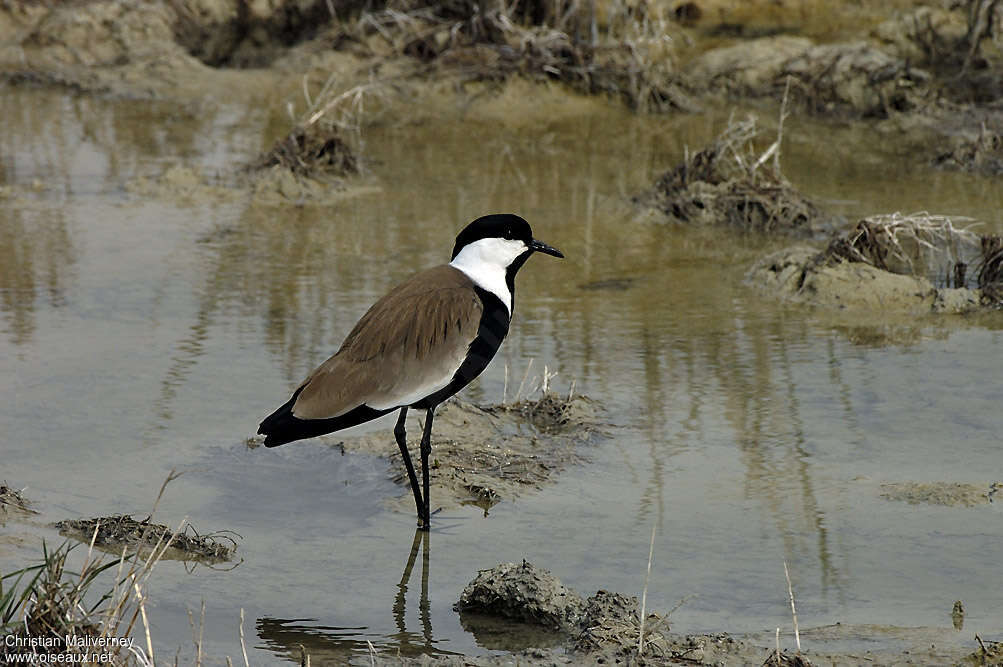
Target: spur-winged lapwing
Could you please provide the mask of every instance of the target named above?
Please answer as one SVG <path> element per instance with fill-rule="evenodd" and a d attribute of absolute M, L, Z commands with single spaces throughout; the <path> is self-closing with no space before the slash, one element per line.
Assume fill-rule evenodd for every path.
<path fill-rule="evenodd" d="M 430 522 L 429 473 L 430 436 L 435 408 L 467 385 L 487 367 L 508 332 L 514 301 L 514 276 L 534 251 L 563 258 L 561 251 L 533 238 L 530 225 L 519 216 L 508 214 L 482 216 L 468 225 L 457 236 L 450 263 L 420 272 L 393 289 L 371 307 L 350 332 L 338 351 L 313 371 L 284 404 L 261 422 L 257 433 L 267 435 L 264 444 L 271 447 L 352 427 L 399 409 L 400 413 L 394 431 L 414 495 L 420 527 L 427 530 Z M 425 409 L 426 417 L 420 445 L 423 485 L 420 489 L 405 440 L 405 420 L 408 408 Z"/>

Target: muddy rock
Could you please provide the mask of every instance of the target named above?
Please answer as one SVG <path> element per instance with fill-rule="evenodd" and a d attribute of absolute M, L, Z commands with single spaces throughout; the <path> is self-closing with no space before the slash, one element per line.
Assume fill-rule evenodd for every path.
<path fill-rule="evenodd" d="M 933 165 L 943 168 L 977 172 L 990 175 L 1003 174 L 1003 131 L 996 131 L 988 129 L 984 123 L 981 129 L 977 134 L 969 134 L 953 139 L 950 149 L 942 152 L 933 158 Z"/>
<path fill-rule="evenodd" d="M 675 635 L 669 632 L 668 617 L 653 613 L 645 617 L 643 651 L 639 656 L 638 649 L 641 630 L 639 605 L 636 597 L 601 589 L 585 601 L 577 592 L 566 587 L 553 575 L 524 561 L 521 565 L 506 563 L 482 572 L 466 587 L 455 608 L 462 614 L 493 615 L 537 625 L 565 634 L 567 648 L 573 664 L 589 663 L 604 664 L 663 664 L 668 660 L 699 664 L 747 664 L 754 659 L 760 665 L 765 652 L 725 635 Z M 546 651 L 536 657 L 524 651 L 526 665 L 549 664 L 553 654 Z"/>
<path fill-rule="evenodd" d="M 850 232 L 834 236 L 826 248 L 819 250 L 806 246 L 796 246 L 772 253 L 755 264 L 746 276 L 749 284 L 797 302 L 837 309 L 849 309 L 909 315 L 929 313 L 965 313 L 980 309 L 998 308 L 1001 300 L 996 285 L 1003 283 L 1003 242 L 997 235 L 979 235 L 948 217 L 921 213 L 904 216 L 896 213 L 863 218 Z"/>
<path fill-rule="evenodd" d="M 828 264 L 819 261 L 821 252 L 807 246 L 797 246 L 772 253 L 756 263 L 747 274 L 747 283 L 799 303 L 838 309 L 889 311 L 918 314 L 931 311 L 936 300 L 937 292 L 931 282 L 924 278 L 894 274 L 863 263 L 840 262 Z"/>
<path fill-rule="evenodd" d="M 882 47 L 899 57 L 923 65 L 934 65 L 956 60 L 967 40 L 968 27 L 966 13 L 957 5 L 953 9 L 931 6 L 918 7 L 910 11 L 901 13 L 881 23 L 872 31 L 872 35 Z"/>
<path fill-rule="evenodd" d="M 545 627 L 556 631 L 571 632 L 577 628 L 585 608 L 585 603 L 578 593 L 568 588 L 549 572 L 524 561 L 520 564 L 504 563 L 491 569 L 481 571 L 465 588 L 454 607 L 456 611 L 498 616 Z"/>
<path fill-rule="evenodd" d="M 910 67 L 906 60 L 891 55 L 864 42 L 815 45 L 805 38 L 784 36 L 761 38 L 706 52 L 692 63 L 687 72 L 689 84 L 695 88 L 736 96 L 781 98 L 791 80 L 790 97 L 814 112 L 847 112 L 867 116 L 886 117 L 889 112 L 909 110 L 917 107 L 927 94 L 925 86 L 930 77 L 925 71 Z"/>
<path fill-rule="evenodd" d="M 810 50 L 815 44 L 808 38 L 782 35 L 752 40 L 725 47 L 709 50 L 691 62 L 686 72 L 691 85 L 735 96 L 760 96 L 773 94 L 775 85 L 788 62 Z"/>
<path fill-rule="evenodd" d="M 354 5 L 350 2 L 330 2 L 326 0 L 252 0 L 246 3 L 235 0 L 180 0 L 174 3 L 177 13 L 176 31 L 177 41 L 192 55 L 210 66 L 259 66 L 267 64 L 282 54 L 286 47 L 311 38 L 332 19 L 332 12 L 347 11 Z"/>
<path fill-rule="evenodd" d="M 781 72 L 781 77 L 791 76 L 795 84 L 791 88 L 794 99 L 801 99 L 809 109 L 819 112 L 846 110 L 866 116 L 886 117 L 891 111 L 904 111 L 916 108 L 926 95 L 925 85 L 930 75 L 924 71 L 910 67 L 907 61 L 890 55 L 864 42 L 845 44 L 830 44 L 816 46 L 788 61 Z"/>
<path fill-rule="evenodd" d="M 78 65 L 90 67 L 116 65 L 157 55 L 168 45 L 173 44 L 173 16 L 164 4 L 150 2 L 128 3 L 108 1 L 68 5 L 57 5 L 35 25 L 34 29 L 22 43 L 25 59 L 41 66 Z"/>

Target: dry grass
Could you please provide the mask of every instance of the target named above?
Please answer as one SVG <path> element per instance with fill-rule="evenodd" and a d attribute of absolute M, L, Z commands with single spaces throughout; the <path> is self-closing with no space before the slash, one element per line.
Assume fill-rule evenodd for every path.
<path fill-rule="evenodd" d="M 72 655 L 78 662 L 95 651 L 91 647 L 66 644 L 65 638 L 69 636 L 85 641 L 114 641 L 101 651 L 109 655 L 104 664 L 153 664 L 153 650 L 145 604 L 145 587 L 156 565 L 161 559 L 171 540 L 160 539 L 144 560 L 123 550 L 118 559 L 103 563 L 94 553 L 95 530 L 80 570 L 76 572 L 67 569 L 67 558 L 77 545 L 66 542 L 51 552 L 43 541 L 42 563 L 0 576 L 0 630 L 14 638 L 1 646 L 4 657 L 29 651 L 66 660 Z M 113 586 L 100 595 L 96 591 L 101 574 L 116 567 Z M 25 648 L 16 645 L 16 638 L 43 638 L 47 644 Z M 146 644 L 131 637 L 141 618 Z M 182 529 L 183 523 L 172 535 L 177 535 Z"/>
<path fill-rule="evenodd" d="M 17 489 L 10 487 L 6 482 L 0 485 L 0 512 L 6 512 L 9 508 L 24 513 L 33 513 L 30 507 L 30 503 L 23 494 L 24 489 Z"/>
<path fill-rule="evenodd" d="M 80 537 L 85 540 L 90 536 L 94 546 L 118 552 L 124 548 L 146 553 L 162 544 L 175 551 L 180 559 L 195 559 L 211 562 L 222 562 L 232 557 L 237 544 L 229 532 L 222 532 L 200 535 L 191 524 L 186 522 L 179 532 L 173 533 L 169 527 L 151 522 L 149 517 L 139 522 L 129 515 L 114 515 L 107 517 L 62 521 L 55 523 L 61 534 Z"/>
<path fill-rule="evenodd" d="M 817 259 L 816 264 L 837 261 L 862 262 L 893 273 L 926 277 L 938 287 L 964 287 L 980 289 L 982 305 L 992 307 L 1003 307 L 1003 239 L 998 235 L 980 235 L 959 224 L 972 222 L 966 218 L 933 215 L 921 212 L 907 215 L 898 213 L 874 216 L 861 220 L 850 233 L 835 237 Z"/>
<path fill-rule="evenodd" d="M 835 239 L 830 245 L 828 251 L 833 257 L 850 261 L 861 262 L 895 273 L 906 275 L 930 275 L 931 279 L 941 272 L 941 283 L 945 282 L 945 277 L 956 263 L 969 259 L 978 243 L 978 236 L 966 228 L 957 226 L 958 223 L 970 223 L 971 219 L 936 215 L 921 212 L 905 215 L 897 213 L 872 216 L 858 222 L 854 230 L 845 236 Z"/>
<path fill-rule="evenodd" d="M 466 80 L 499 81 L 516 74 L 535 79 L 560 81 L 585 94 L 605 93 L 622 98 L 630 107 L 641 110 L 663 110 L 693 107 L 676 85 L 670 35 L 673 30 L 668 6 L 628 3 L 624 0 L 603 4 L 601 16 L 595 1 L 573 0 L 514 2 L 499 0 L 448 0 L 437 2 L 421 0 L 393 0 L 380 10 L 363 14 L 354 29 L 360 41 L 376 33 L 393 52 L 455 70 Z"/>
<path fill-rule="evenodd" d="M 977 136 L 960 140 L 953 150 L 937 155 L 933 160 L 933 164 L 943 168 L 977 172 L 992 175 L 1003 174 L 1003 133 L 991 130 L 983 123 Z"/>
<path fill-rule="evenodd" d="M 78 571 L 69 570 L 69 555 L 81 545 L 67 541 L 51 551 L 43 541 L 41 562 L 0 576 L 0 632 L 9 639 L 0 643 L 0 662 L 7 663 L 14 654 L 36 653 L 35 664 L 49 662 L 121 665 L 155 665 L 147 602 L 146 586 L 155 568 L 169 550 L 192 539 L 185 518 L 174 530 L 146 521 L 136 522 L 129 517 L 112 517 L 118 521 L 78 522 L 77 529 L 89 528 L 91 532 L 85 542 L 88 548 Z M 94 548 L 111 537 L 116 537 L 117 556 L 104 563 Z M 172 471 L 162 486 L 151 511 L 152 516 L 167 486 L 177 475 Z M 201 642 L 204 607 L 196 647 L 196 665 L 201 664 L 202 652 Z M 241 609 L 241 643 L 243 649 L 243 613 Z M 66 637 L 71 637 L 81 645 L 68 644 Z M 17 644 L 34 639 L 34 645 Z M 141 638 L 133 637 L 142 627 Z M 245 648 L 244 665 L 248 665 Z"/>
<path fill-rule="evenodd" d="M 362 132 L 363 119 L 369 112 L 373 101 L 382 102 L 390 85 L 388 81 L 376 80 L 344 90 L 337 89 L 335 76 L 331 74 L 316 93 L 310 93 L 309 76 L 303 79 L 304 112 L 297 114 L 290 104 L 289 111 L 293 126 L 289 133 L 277 141 L 272 148 L 250 165 L 251 170 L 261 170 L 276 167 L 285 168 L 299 176 L 328 180 L 357 174 L 362 170 L 361 157 L 364 151 Z"/>
<path fill-rule="evenodd" d="M 821 217 L 819 210 L 787 181 L 781 172 L 779 159 L 781 135 L 761 154 L 755 149 L 754 140 L 759 134 L 755 116 L 741 121 L 731 120 L 722 133 L 705 148 L 695 153 L 687 153 L 680 164 L 660 177 L 649 192 L 641 196 L 639 200 L 657 208 L 673 221 L 692 224 L 726 224 L 745 230 L 773 233 L 805 233 L 811 231 L 812 223 Z"/>
<path fill-rule="evenodd" d="M 997 235 L 986 235 L 981 238 L 981 249 L 982 255 L 978 266 L 977 277 L 977 283 L 982 292 L 983 305 L 999 308 L 1003 308 L 1003 236 Z"/>

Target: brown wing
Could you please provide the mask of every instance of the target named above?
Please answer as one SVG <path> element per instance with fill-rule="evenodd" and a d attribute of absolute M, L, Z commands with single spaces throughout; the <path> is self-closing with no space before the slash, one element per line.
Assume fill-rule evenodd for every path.
<path fill-rule="evenodd" d="M 337 353 L 314 370 L 304 383 L 293 407 L 293 414 L 300 419 L 317 419 L 337 417 L 360 405 L 383 409 L 410 404 L 447 385 L 464 359 L 477 334 L 483 306 L 469 277 L 453 267 L 444 265 L 417 274 L 394 289 L 372 306 L 351 331 Z"/>

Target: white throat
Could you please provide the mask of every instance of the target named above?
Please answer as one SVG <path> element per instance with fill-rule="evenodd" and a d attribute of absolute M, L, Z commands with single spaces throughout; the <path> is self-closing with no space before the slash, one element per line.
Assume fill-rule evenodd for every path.
<path fill-rule="evenodd" d="M 506 283 L 506 274 L 508 268 L 516 258 L 528 250 L 524 241 L 496 238 L 485 238 L 466 245 L 449 264 L 466 274 L 481 288 L 494 294 L 503 302 L 511 318 L 512 309 L 512 295 Z"/>

